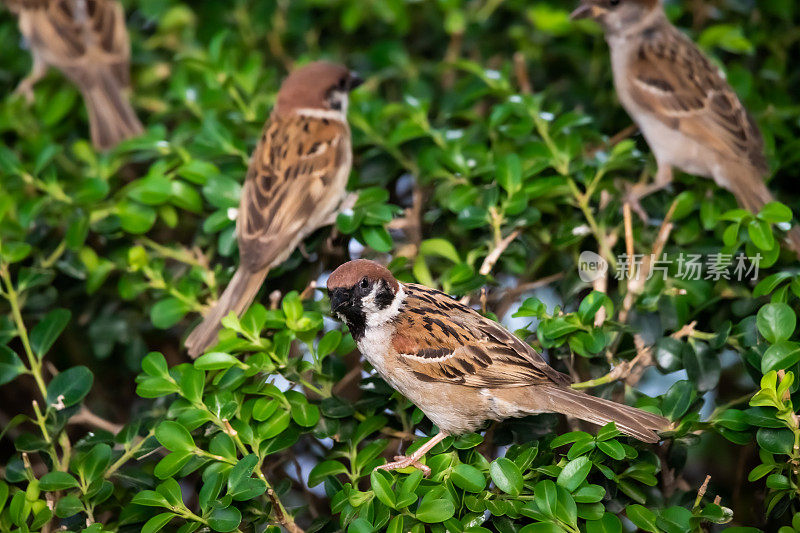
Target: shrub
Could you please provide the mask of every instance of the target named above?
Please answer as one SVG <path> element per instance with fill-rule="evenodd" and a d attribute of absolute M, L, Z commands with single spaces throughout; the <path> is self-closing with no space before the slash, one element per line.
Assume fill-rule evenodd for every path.
<path fill-rule="evenodd" d="M 32 107 L 10 91 L 30 66 L 27 54 L 5 54 L 1 69 L 0 144 L 0 417 L 0 531 L 236 530 L 461 531 L 698 531 L 726 527 L 728 531 L 799 531 L 798 481 L 800 430 L 795 408 L 799 352 L 795 334 L 800 284 L 795 259 L 780 243 L 792 210 L 776 201 L 756 215 L 737 209 L 732 197 L 708 180 L 680 174 L 672 192 L 656 194 L 643 202 L 654 223 L 642 223 L 621 207 L 622 185 L 653 174 L 653 160 L 639 137 L 613 136 L 631 123 L 613 96 L 606 48 L 596 25 L 570 23 L 563 2 L 245 1 L 197 3 L 126 1 L 133 52 L 134 101 L 148 132 L 103 155 L 91 150 L 84 110 L 75 89 L 53 72 L 38 87 Z M 373 468 L 435 430 L 420 411 L 374 375 L 365 376 L 351 337 L 330 315 L 316 281 L 363 248 L 363 255 L 385 259 L 399 279 L 439 287 L 504 321 L 592 393 L 660 411 L 675 423 L 665 442 L 651 447 L 621 436 L 613 426 L 586 428 L 552 414 L 492 424 L 486 433 L 448 437 L 428 454 L 429 479 L 414 469 L 386 474 Z M 359 202 L 269 274 L 263 297 L 239 319 L 228 317 L 217 349 L 188 364 L 180 339 L 232 275 L 236 259 L 233 214 L 251 151 L 290 61 L 324 57 L 341 60 L 368 77 L 350 104 L 356 163 L 349 183 Z M 688 2 L 669 4 L 669 15 L 726 67 L 729 79 L 763 128 L 774 176 L 770 185 L 783 204 L 796 205 L 800 79 L 791 67 L 798 8 L 786 1 L 743 2 L 725 0 L 710 7 Z M 596 252 L 616 269 L 594 283 L 582 281 L 577 268 L 584 251 Z M 626 250 L 670 261 L 638 264 L 641 279 L 616 279 Z M 15 20 L 4 10 L 0 16 L 0 45 L 7 51 L 19 46 Z M 735 276 L 738 253 L 760 258 L 758 273 Z M 686 279 L 691 255 L 709 259 L 699 279 Z"/>

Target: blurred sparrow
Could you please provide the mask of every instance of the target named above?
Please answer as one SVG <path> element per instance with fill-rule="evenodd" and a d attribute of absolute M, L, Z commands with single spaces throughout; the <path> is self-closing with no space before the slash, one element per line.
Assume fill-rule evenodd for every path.
<path fill-rule="evenodd" d="M 657 431 L 667 429 L 669 422 L 663 417 L 629 406 L 597 398 L 570 388 L 570 378 L 550 367 L 534 349 L 498 324 L 441 292 L 424 286 L 399 283 L 387 269 L 372 261 L 358 260 L 343 264 L 332 273 L 327 282 L 332 312 L 346 323 L 360 351 L 385 381 L 418 406 L 441 431 L 412 455 L 396 457 L 394 461 L 379 468 L 390 470 L 413 465 L 429 473 L 419 461 L 426 452 L 448 435 L 474 431 L 487 421 L 545 412 L 561 413 L 601 425 L 614 421 L 621 432 L 646 442 L 658 442 Z"/>
<path fill-rule="evenodd" d="M 29 102 L 33 100 L 33 87 L 46 73 L 48 66 L 54 66 L 63 72 L 80 90 L 88 112 L 92 142 L 98 150 L 110 149 L 123 140 L 141 134 L 144 130 L 125 94 L 130 85 L 129 67 L 130 45 L 122 6 L 115 0 L 2 0 L 12 12 L 17 13 L 20 31 L 30 47 L 33 61 L 32 71 L 18 86 L 15 92 L 24 95 Z"/>
<path fill-rule="evenodd" d="M 719 70 L 698 48 L 692 41 L 669 22 L 659 0 L 584 0 L 572 14 L 572 19 L 592 18 L 603 26 L 610 50 L 615 87 L 622 105 L 637 124 L 654 154 L 658 167 L 654 183 L 648 186 L 638 185 L 633 188 L 630 200 L 637 208 L 639 199 L 668 185 L 672 179 L 672 166 L 689 173 L 713 179 L 718 185 L 732 192 L 742 207 L 757 213 L 766 203 L 775 200 L 764 182 L 768 167 L 758 127 Z M 794 228 L 787 237 L 794 249 L 800 251 L 800 231 Z"/>
<path fill-rule="evenodd" d="M 332 223 L 331 216 L 335 213 L 343 198 L 352 163 L 350 131 L 346 118 L 349 91 L 361 83 L 360 78 L 343 66 L 325 62 L 315 62 L 295 70 L 284 81 L 277 96 L 276 104 L 252 156 L 242 192 L 236 225 L 240 257 L 240 265 L 220 299 L 186 340 L 185 344 L 191 356 L 195 358 L 216 342 L 221 319 L 231 311 L 241 316 L 253 300 L 271 268 L 285 261 L 304 238 L 322 226 Z"/>

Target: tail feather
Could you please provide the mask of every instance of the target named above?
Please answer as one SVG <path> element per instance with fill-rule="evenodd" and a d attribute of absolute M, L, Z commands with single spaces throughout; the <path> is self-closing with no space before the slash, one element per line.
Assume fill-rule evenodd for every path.
<path fill-rule="evenodd" d="M 660 440 L 657 432 L 667 430 L 670 423 L 666 418 L 634 407 L 595 397 L 585 393 L 568 388 L 556 387 L 548 387 L 545 392 L 549 406 L 549 410 L 567 415 L 599 425 L 604 425 L 614 421 L 619 430 L 623 433 L 645 442 L 654 443 Z"/>
<path fill-rule="evenodd" d="M 760 172 L 741 164 L 732 164 L 726 166 L 722 174 L 724 179 L 721 180 L 733 194 L 736 198 L 740 206 L 754 213 L 758 213 L 766 204 L 776 200 L 764 182 Z M 787 233 L 785 241 L 789 248 L 800 257 L 800 228 L 795 224 Z"/>
<path fill-rule="evenodd" d="M 199 325 L 193 330 L 184 343 L 191 357 L 196 358 L 217 342 L 219 332 L 222 327 L 221 320 L 233 310 L 238 317 L 250 306 L 268 273 L 268 269 L 255 272 L 247 271 L 244 267 L 240 267 L 223 293 L 219 300 L 207 314 Z"/>
<path fill-rule="evenodd" d="M 109 69 L 105 69 L 96 72 L 91 76 L 76 80 L 84 100 L 88 112 L 92 142 L 98 150 L 107 150 L 112 148 L 122 141 L 140 135 L 144 131 L 143 127 L 125 94 L 125 86 L 121 85 L 114 72 Z"/>

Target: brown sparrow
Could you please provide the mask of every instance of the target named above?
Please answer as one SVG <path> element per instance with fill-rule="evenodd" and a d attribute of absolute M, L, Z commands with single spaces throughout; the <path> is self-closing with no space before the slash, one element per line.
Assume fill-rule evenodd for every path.
<path fill-rule="evenodd" d="M 390 470 L 413 465 L 428 472 L 418 459 L 448 435 L 472 432 L 488 420 L 498 420 L 545 412 L 561 413 L 601 425 L 614 421 L 621 432 L 646 442 L 658 442 L 657 431 L 666 429 L 669 423 L 665 418 L 633 407 L 594 397 L 570 388 L 570 378 L 550 367 L 534 349 L 498 324 L 442 292 L 421 285 L 398 282 L 387 269 L 372 261 L 356 260 L 341 265 L 330 276 L 327 283 L 333 313 L 346 323 L 361 353 L 385 381 L 418 406 L 441 431 L 410 456 L 402 456 L 380 468 Z"/>
<path fill-rule="evenodd" d="M 125 94 L 130 85 L 129 67 L 130 45 L 122 6 L 115 0 L 2 0 L 17 15 L 20 30 L 31 50 L 33 65 L 31 73 L 18 85 L 16 92 L 24 95 L 31 102 L 33 98 L 32 88 L 46 73 L 48 66 L 54 66 L 63 72 L 78 88 L 82 95 L 88 112 L 92 142 L 98 150 L 110 149 L 122 140 L 142 134 L 143 128 Z"/>
<path fill-rule="evenodd" d="M 275 106 L 252 155 L 241 196 L 236 226 L 240 258 L 240 265 L 220 299 L 186 340 L 185 344 L 191 356 L 195 358 L 216 342 L 221 319 L 232 311 L 240 316 L 253 300 L 271 268 L 285 261 L 304 238 L 322 226 L 327 225 L 343 199 L 352 163 L 350 130 L 346 118 L 349 91 L 361 84 L 361 79 L 343 66 L 326 62 L 313 62 L 294 71 L 282 82 Z"/>
<path fill-rule="evenodd" d="M 659 0 L 584 0 L 572 14 L 573 19 L 590 17 L 602 25 L 610 50 L 615 88 L 622 105 L 638 126 L 655 156 L 658 166 L 655 182 L 649 186 L 634 187 L 632 200 L 636 200 L 669 184 L 672 179 L 672 166 L 688 173 L 714 179 L 718 185 L 732 192 L 742 207 L 757 213 L 766 203 L 775 200 L 763 180 L 769 169 L 764 154 L 763 140 L 758 127 L 720 71 L 699 49 L 692 41 L 669 22 Z M 800 244 L 800 232 L 794 227 L 787 237 L 791 244 Z"/>

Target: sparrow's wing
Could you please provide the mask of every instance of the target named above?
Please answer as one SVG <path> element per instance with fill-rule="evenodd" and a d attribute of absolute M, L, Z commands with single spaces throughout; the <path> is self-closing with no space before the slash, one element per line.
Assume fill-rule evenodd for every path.
<path fill-rule="evenodd" d="M 130 47 L 122 6 L 114 0 L 5 0 L 10 2 L 13 10 L 19 14 L 21 30 L 29 42 L 32 49 L 48 63 L 61 69 L 78 84 L 87 76 L 87 71 L 94 72 L 109 68 L 120 87 L 127 87 L 129 83 L 129 65 Z"/>
<path fill-rule="evenodd" d="M 349 132 L 346 124 L 339 121 L 299 116 L 293 116 L 286 119 L 272 118 L 267 124 L 251 160 L 241 198 L 237 226 L 241 263 L 252 271 L 261 270 L 285 259 L 303 237 L 314 231 L 319 219 L 327 216 L 340 199 L 346 182 L 346 175 L 349 171 Z"/>
<path fill-rule="evenodd" d="M 551 368 L 534 349 L 501 326 L 441 292 L 420 285 L 408 284 L 405 287 L 408 294 L 402 319 L 397 320 L 392 344 L 402 362 L 421 380 L 432 382 L 449 382 L 474 387 L 504 388 L 541 384 L 568 385 L 571 381 L 569 377 Z"/>
<path fill-rule="evenodd" d="M 767 166 L 763 153 L 763 141 L 757 126 L 721 73 L 697 47 L 691 40 L 676 29 L 670 26 L 651 35 L 645 35 L 633 55 L 629 71 L 632 97 L 636 103 L 662 122 L 730 159 L 743 160 L 762 172 L 766 172 Z"/>

